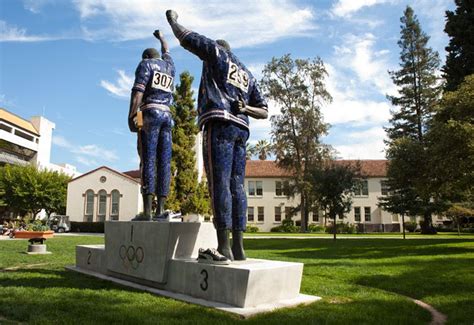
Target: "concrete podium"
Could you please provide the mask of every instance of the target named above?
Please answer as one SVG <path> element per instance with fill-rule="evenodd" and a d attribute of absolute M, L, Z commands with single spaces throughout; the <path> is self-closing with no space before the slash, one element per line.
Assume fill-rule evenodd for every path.
<path fill-rule="evenodd" d="M 235 313 L 245 317 L 279 308 L 314 302 L 321 298 L 299 294 L 303 268 L 303 263 L 296 263 L 255 259 L 232 262 L 228 265 L 214 265 L 197 263 L 198 248 L 218 247 L 214 228 L 211 223 L 188 222 L 125 222 L 111 221 L 105 223 L 105 245 L 81 245 L 76 247 L 76 266 L 67 268 L 73 270 L 160 295 L 216 308 Z"/>

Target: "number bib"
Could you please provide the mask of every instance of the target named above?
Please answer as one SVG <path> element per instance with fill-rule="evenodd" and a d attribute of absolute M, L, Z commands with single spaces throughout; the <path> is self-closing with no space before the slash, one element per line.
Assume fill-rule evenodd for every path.
<path fill-rule="evenodd" d="M 229 67 L 227 79 L 227 82 L 247 93 L 248 92 L 249 82 L 249 77 L 246 71 L 242 69 L 239 68 L 236 64 L 231 61 L 229 61 Z"/>
<path fill-rule="evenodd" d="M 165 73 L 157 71 L 154 71 L 153 79 L 152 82 L 151 87 L 157 89 L 159 89 L 166 92 L 172 92 L 173 81 L 173 77 Z"/>

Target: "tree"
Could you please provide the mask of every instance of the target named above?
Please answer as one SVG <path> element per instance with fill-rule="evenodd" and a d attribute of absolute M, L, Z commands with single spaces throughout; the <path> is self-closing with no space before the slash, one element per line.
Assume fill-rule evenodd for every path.
<path fill-rule="evenodd" d="M 401 38 L 398 44 L 401 49 L 400 56 L 400 70 L 389 72 L 393 82 L 398 88 L 399 96 L 387 96 L 393 105 L 397 107 L 399 111 L 392 111 L 391 126 L 386 129 L 389 147 L 387 157 L 390 161 L 388 172 L 389 184 L 391 185 L 392 195 L 398 196 L 391 203 L 404 198 L 408 199 L 403 205 L 412 213 L 423 216 L 422 232 L 429 233 L 433 232 L 431 215 L 436 209 L 437 203 L 428 189 L 427 182 L 427 175 L 429 171 L 425 168 L 428 159 L 424 137 L 427 129 L 427 125 L 433 113 L 441 91 L 436 73 L 439 66 L 439 60 L 438 53 L 427 46 L 429 38 L 421 29 L 419 22 L 411 7 L 407 6 L 401 19 Z M 389 207 L 388 203 L 391 199 L 389 194 L 385 206 Z M 411 170 L 403 170 L 399 167 L 411 168 Z"/>
<path fill-rule="evenodd" d="M 33 219 L 43 208 L 49 216 L 52 213 L 64 214 L 66 207 L 67 184 L 71 178 L 64 174 L 54 171 L 44 170 L 40 170 L 31 165 L 24 166 L 6 165 L 0 169 L 0 192 L 3 194 L 1 200 L 4 201 L 11 211 L 18 215 L 22 216 L 27 213 L 31 214 Z"/>
<path fill-rule="evenodd" d="M 307 229 L 309 209 L 307 204 L 310 188 L 310 182 L 309 167 L 315 165 L 321 165 L 323 160 L 329 156 L 330 148 L 321 142 L 321 137 L 327 134 L 329 126 L 323 122 L 320 109 L 323 103 L 331 101 L 332 99 L 324 84 L 327 73 L 322 60 L 318 57 L 312 60 L 306 59 L 294 59 L 288 54 L 280 58 L 273 58 L 265 67 L 263 71 L 262 87 L 269 99 L 273 99 L 281 109 L 281 114 L 272 116 L 271 120 L 272 126 L 271 136 L 277 163 L 280 167 L 292 171 L 291 196 L 300 195 L 299 209 L 301 213 L 301 231 L 305 233 Z"/>
<path fill-rule="evenodd" d="M 461 235 L 460 226 L 462 218 L 469 217 L 474 217 L 474 210 L 471 206 L 471 208 L 466 207 L 456 204 L 454 204 L 447 210 L 445 214 L 449 219 L 453 220 L 456 225 L 458 231 L 458 235 Z"/>
<path fill-rule="evenodd" d="M 191 212 L 204 214 L 209 212 L 209 204 L 202 201 L 206 199 L 205 194 L 201 192 L 203 185 L 198 184 L 195 151 L 194 149 L 196 136 L 199 131 L 196 122 L 197 111 L 194 107 L 193 91 L 190 89 L 194 78 L 187 72 L 180 73 L 180 83 L 176 88 L 174 95 L 174 103 L 171 109 L 175 125 L 172 131 L 173 142 L 172 147 L 172 155 L 171 172 L 174 176 L 170 186 L 170 194 L 167 201 L 167 207 L 174 210 L 181 211 L 183 215 Z"/>
<path fill-rule="evenodd" d="M 258 155 L 259 160 L 266 160 L 269 155 L 270 155 L 272 151 L 272 147 L 270 143 L 267 140 L 263 139 L 264 140 L 260 140 L 253 146 L 252 146 L 250 151 L 251 155 Z"/>
<path fill-rule="evenodd" d="M 456 8 L 454 12 L 450 11 L 446 11 L 446 23 L 444 31 L 450 36 L 449 45 L 445 48 L 447 52 L 446 62 L 443 68 L 444 76 L 446 80 L 445 91 L 454 91 L 463 81 L 466 76 L 474 73 L 474 2 L 471 0 L 455 0 Z"/>
<path fill-rule="evenodd" d="M 474 201 L 474 78 L 474 74 L 466 77 L 464 82 L 460 84 L 456 91 L 445 93 L 430 124 L 430 128 L 426 136 L 428 146 L 429 166 L 432 191 L 453 204 L 461 204 Z"/>
<path fill-rule="evenodd" d="M 352 202 L 352 194 L 358 184 L 358 179 L 360 172 L 360 165 L 342 164 L 333 160 L 329 160 L 321 167 L 311 168 L 309 172 L 311 181 L 311 189 L 309 197 L 313 199 L 318 208 L 325 210 L 329 218 L 333 220 L 334 240 L 336 240 L 337 226 L 337 216 L 342 216 L 351 210 Z"/>

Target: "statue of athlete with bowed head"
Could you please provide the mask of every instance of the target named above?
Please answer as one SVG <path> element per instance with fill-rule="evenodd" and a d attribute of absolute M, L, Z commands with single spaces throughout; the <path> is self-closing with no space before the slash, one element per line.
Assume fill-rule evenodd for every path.
<path fill-rule="evenodd" d="M 214 217 L 214 223 L 217 233 L 218 245 L 217 249 L 200 250 L 200 260 L 216 264 L 226 264 L 228 260 L 245 260 L 246 256 L 243 248 L 243 232 L 246 228 L 247 199 L 244 187 L 246 156 L 246 143 L 249 136 L 249 116 L 259 119 L 266 119 L 268 114 L 267 104 L 256 84 L 256 80 L 242 62 L 232 52 L 228 43 L 223 40 L 215 41 L 185 28 L 177 22 L 178 14 L 172 10 L 167 10 L 166 16 L 174 34 L 178 39 L 182 47 L 199 57 L 203 62 L 203 67 L 198 98 L 199 127 L 203 130 L 203 153 Z M 232 229 L 232 248 L 229 243 L 229 233 Z"/>

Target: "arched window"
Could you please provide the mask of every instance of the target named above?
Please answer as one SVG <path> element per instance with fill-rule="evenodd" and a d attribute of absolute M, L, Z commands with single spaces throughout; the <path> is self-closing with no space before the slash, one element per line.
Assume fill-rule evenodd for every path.
<path fill-rule="evenodd" d="M 111 206 L 110 219 L 113 220 L 119 220 L 120 196 L 120 192 L 117 190 L 113 190 L 111 193 Z"/>
<path fill-rule="evenodd" d="M 107 194 L 105 190 L 100 190 L 98 193 L 98 206 L 97 221 L 105 221 L 106 209 Z"/>
<path fill-rule="evenodd" d="M 94 202 L 94 191 L 92 190 L 87 190 L 85 194 L 85 204 L 84 211 L 85 221 L 90 222 L 92 222 L 93 218 Z"/>

